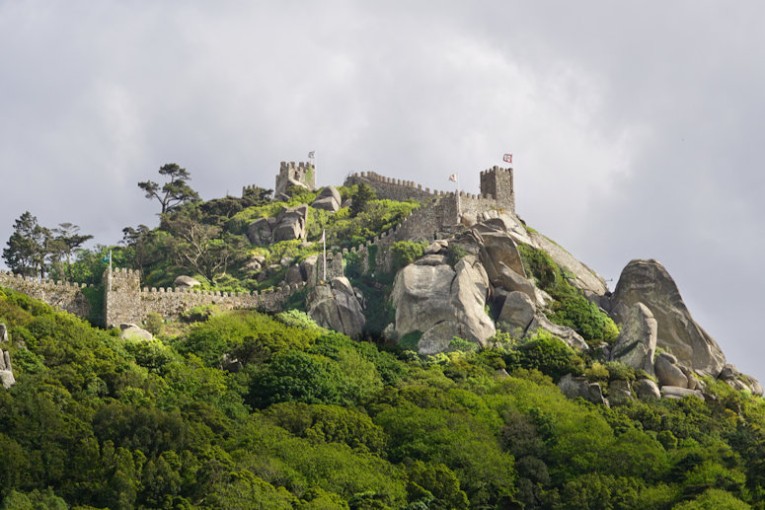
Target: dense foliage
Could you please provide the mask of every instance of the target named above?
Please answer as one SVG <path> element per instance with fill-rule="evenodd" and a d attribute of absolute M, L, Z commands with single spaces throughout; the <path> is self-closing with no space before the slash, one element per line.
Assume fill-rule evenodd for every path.
<path fill-rule="evenodd" d="M 152 341 L 124 340 L 22 295 L 4 289 L 0 295 L 0 321 L 8 325 L 17 385 L 0 393 L 0 496 L 3 508 L 65 508 L 450 509 L 484 508 L 625 509 L 765 508 L 765 406 L 761 400 L 708 380 L 712 400 L 663 400 L 653 403 L 634 402 L 613 409 L 565 399 L 550 380 L 562 371 L 581 370 L 581 361 L 573 351 L 543 335 L 523 344 L 478 352 L 454 352 L 421 359 L 412 352 L 391 353 L 319 328 L 304 315 L 293 311 L 277 317 L 242 312 L 217 315 L 191 326 L 155 325 L 168 333 Z"/>
<path fill-rule="evenodd" d="M 618 336 L 618 328 L 611 318 L 594 303 L 587 299 L 580 290 L 570 283 L 567 275 L 552 259 L 545 251 L 521 243 L 518 247 L 526 270 L 536 281 L 538 286 L 550 295 L 554 300 L 547 315 L 551 320 L 559 324 L 573 328 L 589 343 L 605 342 L 612 343 Z"/>

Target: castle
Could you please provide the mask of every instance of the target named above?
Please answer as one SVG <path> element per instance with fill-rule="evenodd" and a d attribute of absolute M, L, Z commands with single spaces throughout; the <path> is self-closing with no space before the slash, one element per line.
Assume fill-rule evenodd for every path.
<path fill-rule="evenodd" d="M 315 180 L 315 169 L 313 164 L 301 162 L 297 164 L 294 162 L 281 162 L 279 172 L 276 177 L 274 196 L 278 199 L 286 195 L 291 186 L 295 186 L 313 191 L 316 185 Z"/>
<path fill-rule="evenodd" d="M 381 233 L 372 240 L 354 248 L 333 252 L 327 265 L 328 278 L 343 275 L 343 260 L 352 254 L 362 261 L 362 271 L 390 270 L 392 264 L 390 246 L 397 241 L 431 241 L 453 235 L 488 213 L 515 212 L 515 201 L 512 169 L 496 167 L 480 172 L 480 195 L 431 190 L 411 181 L 388 178 L 373 172 L 361 172 L 350 175 L 345 181 L 346 185 L 365 183 L 375 190 L 378 198 L 397 200 L 416 200 L 423 205 L 390 231 Z M 223 310 L 238 309 L 255 309 L 272 312 L 282 310 L 290 296 L 308 286 L 316 285 L 320 273 L 320 261 L 312 278 L 301 284 L 283 285 L 262 292 L 236 293 L 167 288 L 140 288 L 140 275 L 137 271 L 126 269 L 107 270 L 104 275 L 104 322 L 108 327 L 126 323 L 141 323 L 153 312 L 167 318 L 177 318 L 185 311 L 197 306 L 214 305 Z M 92 314 L 81 285 L 33 279 L 0 272 L 0 285 L 22 292 L 86 319 Z M 276 180 L 278 197 L 279 191 L 295 185 L 309 189 L 315 189 L 315 169 L 310 163 L 282 162 Z"/>

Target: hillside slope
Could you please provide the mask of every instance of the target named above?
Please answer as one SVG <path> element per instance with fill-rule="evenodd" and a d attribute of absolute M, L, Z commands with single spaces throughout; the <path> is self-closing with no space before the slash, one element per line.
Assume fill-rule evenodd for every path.
<path fill-rule="evenodd" d="M 708 402 L 692 398 L 649 402 L 631 401 L 613 408 L 565 398 L 550 379 L 583 367 L 580 355 L 544 333 L 525 343 L 477 352 L 458 351 L 422 358 L 403 352 L 395 354 L 314 326 L 302 313 L 290 312 L 277 319 L 254 312 L 229 312 L 179 329 L 167 329 L 154 340 L 123 339 L 7 289 L 0 294 L 0 318 L 7 326 L 17 384 L 0 394 L 0 493 L 5 508 L 140 508 L 411 508 L 750 508 L 764 508 L 765 406 L 761 400 L 707 378 Z M 619 365 L 589 366 L 587 375 L 602 382 L 626 377 Z"/>

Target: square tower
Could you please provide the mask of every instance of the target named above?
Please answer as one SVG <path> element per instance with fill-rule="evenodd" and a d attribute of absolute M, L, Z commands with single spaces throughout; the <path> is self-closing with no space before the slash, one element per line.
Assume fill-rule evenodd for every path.
<path fill-rule="evenodd" d="M 285 194 L 290 186 L 295 186 L 312 191 L 315 189 L 316 183 L 315 167 L 310 163 L 281 162 L 279 173 L 276 178 L 276 187 L 274 195 L 278 199 L 280 195 Z"/>
<path fill-rule="evenodd" d="M 515 203 L 513 177 L 513 168 L 502 168 L 495 166 L 480 173 L 480 189 L 482 195 L 488 195 L 500 203 L 500 205 L 515 213 Z"/>

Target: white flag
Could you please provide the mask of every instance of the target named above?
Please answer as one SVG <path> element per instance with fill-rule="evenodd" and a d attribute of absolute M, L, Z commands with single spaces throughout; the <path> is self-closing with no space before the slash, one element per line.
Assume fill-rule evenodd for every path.
<path fill-rule="evenodd" d="M 449 180 L 452 182 L 457 182 L 457 175 L 456 173 L 449 175 Z"/>
<path fill-rule="evenodd" d="M 310 159 L 314 159 L 315 157 L 315 151 L 310 151 L 308 154 L 308 158 Z"/>

